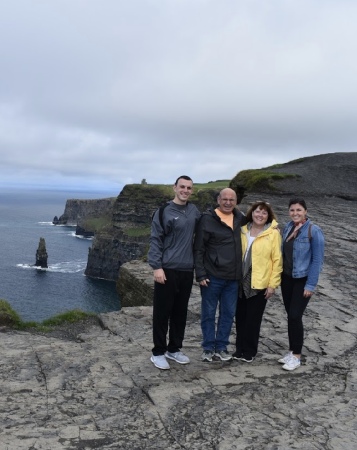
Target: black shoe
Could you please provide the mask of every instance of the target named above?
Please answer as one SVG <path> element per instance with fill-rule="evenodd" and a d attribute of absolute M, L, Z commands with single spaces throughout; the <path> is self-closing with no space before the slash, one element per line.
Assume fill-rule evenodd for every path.
<path fill-rule="evenodd" d="M 248 356 L 249 357 L 242 356 L 240 359 L 240 360 L 248 363 L 252 363 L 254 359 L 254 357 Z"/>
<path fill-rule="evenodd" d="M 220 350 L 222 351 L 217 351 L 215 352 L 215 356 L 216 356 L 222 360 L 223 361 L 229 361 L 233 358 L 232 357 L 227 350 Z"/>
<path fill-rule="evenodd" d="M 240 360 L 244 357 L 243 356 L 241 353 L 235 352 L 232 354 L 232 358 L 235 360 Z"/>

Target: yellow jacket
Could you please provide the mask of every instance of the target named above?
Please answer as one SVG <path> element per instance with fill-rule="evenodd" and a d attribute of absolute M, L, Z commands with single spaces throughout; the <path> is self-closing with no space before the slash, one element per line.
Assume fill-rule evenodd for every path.
<path fill-rule="evenodd" d="M 275 289 L 279 286 L 281 281 L 282 263 L 281 241 L 281 237 L 277 222 L 274 219 L 271 226 L 256 237 L 252 244 L 252 277 L 251 279 L 252 283 L 251 287 L 254 289 L 263 289 L 270 287 Z M 248 244 L 248 231 L 251 225 L 250 223 L 241 228 L 242 256 L 244 257 Z"/>

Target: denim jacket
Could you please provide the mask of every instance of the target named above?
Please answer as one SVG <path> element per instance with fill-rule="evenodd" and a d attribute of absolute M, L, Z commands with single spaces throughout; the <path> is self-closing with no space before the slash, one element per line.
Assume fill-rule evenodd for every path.
<path fill-rule="evenodd" d="M 322 230 L 308 219 L 300 229 L 293 243 L 293 278 L 298 278 L 307 277 L 305 289 L 313 292 L 318 282 L 318 278 L 323 266 L 324 250 L 324 236 Z M 284 243 L 291 230 L 294 225 L 294 221 L 290 221 L 285 227 L 283 231 L 283 241 Z M 311 240 L 309 237 L 309 227 L 312 223 L 311 232 Z"/>

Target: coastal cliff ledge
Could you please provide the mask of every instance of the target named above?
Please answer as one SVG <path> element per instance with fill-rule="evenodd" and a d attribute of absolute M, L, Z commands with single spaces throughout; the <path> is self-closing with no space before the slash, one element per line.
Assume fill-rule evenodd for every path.
<path fill-rule="evenodd" d="M 123 264 L 120 269 L 117 284 L 117 290 L 119 294 L 121 302 L 121 307 L 144 306 L 151 306 L 153 302 L 154 284 L 153 271 L 149 264 L 139 260 L 133 260 Z"/>
<path fill-rule="evenodd" d="M 312 220 L 321 226 L 326 236 L 325 266 L 319 281 L 318 290 L 310 302 L 304 318 L 306 334 L 302 366 L 292 373 L 283 370 L 277 360 L 288 348 L 286 316 L 279 289 L 267 305 L 263 320 L 257 358 L 250 365 L 240 361 L 205 363 L 201 361 L 200 290 L 194 283 L 190 300 L 183 350 L 190 358 L 191 364 L 180 365 L 170 361 L 171 370 L 159 371 L 150 361 L 152 346 L 152 306 L 123 307 L 119 312 L 99 314 L 100 323 L 89 323 L 85 327 L 60 338 L 10 330 L 1 334 L 2 350 L 0 370 L 0 389 L 4 394 L 0 417 L 2 425 L 0 432 L 1 448 L 14 449 L 144 449 L 148 450 L 173 449 L 207 450 L 212 448 L 227 449 L 286 449 L 347 450 L 357 448 L 357 413 L 356 406 L 357 366 L 357 309 L 355 257 L 357 250 L 355 235 L 356 202 L 335 198 L 306 198 Z M 137 279 L 136 284 L 152 299 L 152 274 L 147 264 L 140 261 L 125 264 L 125 270 Z M 270 195 L 267 200 L 275 206 L 281 226 L 287 216 L 287 197 Z M 235 331 L 233 327 L 228 350 L 234 351 Z M 258 197 L 248 197 L 244 207 Z M 336 232 L 336 222 L 341 224 L 340 231 Z"/>

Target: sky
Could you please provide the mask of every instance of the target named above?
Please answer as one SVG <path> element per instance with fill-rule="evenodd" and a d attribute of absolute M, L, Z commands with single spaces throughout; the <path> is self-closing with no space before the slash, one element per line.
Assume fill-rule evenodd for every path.
<path fill-rule="evenodd" d="M 190 175 L 195 183 L 233 178 L 240 170 L 261 168 L 306 156 L 328 153 L 357 151 L 357 2 L 352 0 L 44 0 L 0 0 L 0 186 L 11 185 L 120 190 L 125 184 L 142 182 L 173 184 L 178 175 Z"/>

